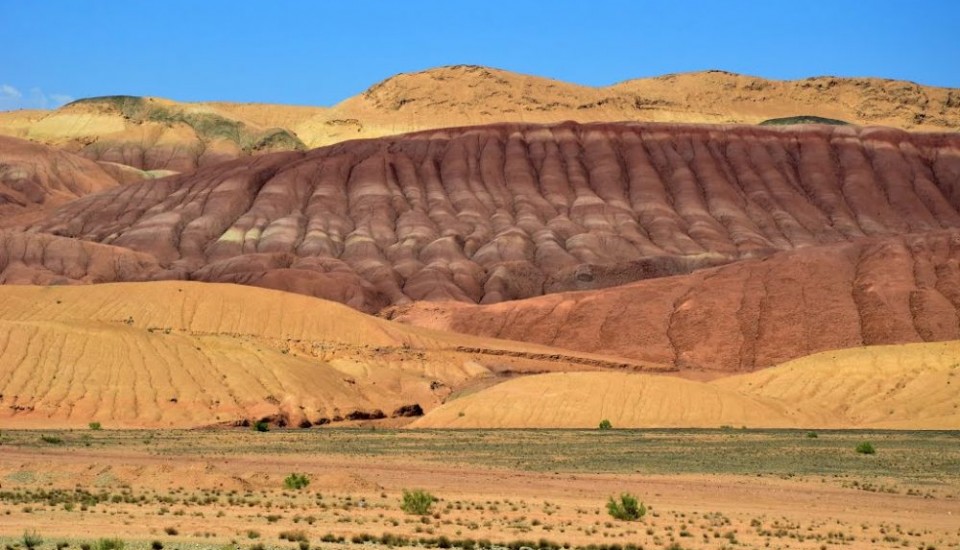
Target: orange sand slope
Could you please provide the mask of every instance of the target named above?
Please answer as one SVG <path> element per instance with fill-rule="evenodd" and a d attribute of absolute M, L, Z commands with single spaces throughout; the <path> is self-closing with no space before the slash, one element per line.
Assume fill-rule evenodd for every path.
<path fill-rule="evenodd" d="M 960 342 L 952 342 L 868 347 L 819 353 L 761 371 L 703 383 L 643 374 L 613 373 L 558 373 L 524 377 L 448 402 L 414 423 L 414 427 L 501 428 L 548 427 L 595 428 L 601 419 L 609 419 L 615 427 L 698 427 L 841 428 L 960 429 Z"/>
<path fill-rule="evenodd" d="M 361 314 L 342 305 L 299 295 L 240 286 L 173 281 L 163 282 L 50 287 L 0 286 L 0 419 L 5 427 L 77 427 L 97 420 L 107 427 L 188 427 L 268 418 L 277 423 L 299 425 L 381 409 L 387 416 L 402 405 L 417 403 L 428 411 L 455 391 L 474 384 L 486 384 L 513 373 L 610 368 L 639 369 L 641 365 L 600 356 L 557 351 L 550 348 L 444 333 L 400 325 Z"/>
<path fill-rule="evenodd" d="M 886 79 L 821 77 L 792 81 L 776 81 L 718 71 L 677 74 L 631 80 L 610 86 L 597 88 L 477 66 L 452 66 L 393 76 L 330 108 L 259 104 L 181 103 L 159 98 L 116 96 L 79 100 L 54 111 L 17 111 L 0 114 L 0 133 L 64 147 L 93 159 L 117 162 L 140 168 L 183 171 L 229 159 L 269 151 L 317 147 L 357 138 L 369 138 L 444 127 L 511 122 L 554 123 L 564 121 L 591 122 L 629 121 L 755 124 L 769 119 L 812 114 L 862 125 L 881 125 L 910 130 L 937 131 L 960 129 L 960 91 Z"/>

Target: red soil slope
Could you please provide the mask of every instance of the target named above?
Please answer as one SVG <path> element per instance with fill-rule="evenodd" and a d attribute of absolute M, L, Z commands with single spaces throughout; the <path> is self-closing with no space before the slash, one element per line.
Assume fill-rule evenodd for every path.
<path fill-rule="evenodd" d="M 606 353 L 672 365 L 688 371 L 753 371 L 821 351 L 867 345 L 960 340 L 960 232 L 944 231 L 919 235 L 872 238 L 848 243 L 783 252 L 762 260 L 748 260 L 687 275 L 657 279 L 597 291 L 564 293 L 485 306 L 452 303 L 436 304 L 420 303 L 390 311 L 391 319 L 428 327 L 557 346 L 581 351 Z"/>
<path fill-rule="evenodd" d="M 108 189 L 119 185 L 116 179 L 95 162 L 54 148 L 14 138 L 0 136 L 0 227 L 13 223 L 14 219 L 22 219 L 30 213 L 41 209 L 55 207 L 92 192 Z"/>
<path fill-rule="evenodd" d="M 77 200 L 29 229 L 132 250 L 152 257 L 158 265 L 151 277 L 240 283 L 288 290 L 340 301 L 367 312 L 420 300 L 490 304 L 571 289 L 597 289 L 791 250 L 960 227 L 960 137 L 946 134 L 911 134 L 897 130 L 810 126 L 792 129 L 689 125 L 563 123 L 555 126 L 503 125 L 442 130 L 374 140 L 350 142 L 306 152 L 277 153 L 220 164 L 185 175 L 121 187 Z M 753 359 L 735 368 L 752 368 Z"/>

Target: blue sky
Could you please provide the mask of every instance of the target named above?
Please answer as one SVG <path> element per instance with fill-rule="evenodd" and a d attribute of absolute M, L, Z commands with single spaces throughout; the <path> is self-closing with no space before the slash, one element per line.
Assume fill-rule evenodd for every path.
<path fill-rule="evenodd" d="M 590 85 L 606 85 L 631 78 L 714 68 L 784 80 L 818 75 L 873 76 L 910 80 L 929 85 L 960 87 L 960 2 L 954 1 L 755 0 L 679 1 L 482 1 L 272 1 L 170 0 L 138 1 L 0 0 L 0 32 L 5 46 L 0 50 L 0 110 L 28 107 L 54 107 L 73 98 L 115 94 L 151 95 L 186 101 L 216 100 L 318 105 L 332 105 L 394 74 L 453 64 L 479 64 Z"/>

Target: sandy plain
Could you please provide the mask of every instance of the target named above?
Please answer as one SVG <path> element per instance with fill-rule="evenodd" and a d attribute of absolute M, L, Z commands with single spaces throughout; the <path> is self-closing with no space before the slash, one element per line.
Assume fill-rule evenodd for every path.
<path fill-rule="evenodd" d="M 63 542 L 74 548 L 106 538 L 120 537 L 128 548 L 148 548 L 154 541 L 166 548 L 330 548 L 379 546 L 557 548 L 561 547 L 660 548 L 952 548 L 959 545 L 960 490 L 958 433 L 954 432 L 825 432 L 741 430 L 653 430 L 397 431 L 366 428 L 298 431 L 4 431 L 0 443 L 0 534 L 12 547 L 27 530 L 37 532 L 47 548 Z M 609 517 L 603 507 L 608 497 L 625 491 L 637 494 L 650 510 L 640 522 L 619 522 Z M 439 499 L 427 517 L 404 514 L 399 506 L 403 489 L 424 488 Z M 284 489 L 283 478 L 293 472 L 306 473 L 311 483 L 303 490 Z M 853 447 L 867 439 L 877 447 L 876 455 L 858 455 Z"/>

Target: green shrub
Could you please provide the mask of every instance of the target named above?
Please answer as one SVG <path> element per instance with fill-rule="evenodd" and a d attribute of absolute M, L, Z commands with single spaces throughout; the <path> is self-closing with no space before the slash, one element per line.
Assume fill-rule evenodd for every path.
<path fill-rule="evenodd" d="M 817 432 L 813 431 L 809 431 L 806 435 L 807 438 L 818 438 L 818 436 Z"/>
<path fill-rule="evenodd" d="M 118 538 L 100 538 L 97 542 L 95 546 L 95 550 L 121 550 L 125 547 L 125 542 Z"/>
<path fill-rule="evenodd" d="M 92 430 L 98 431 L 102 429 L 102 426 L 100 422 L 93 422 L 89 423 L 89 428 Z"/>
<path fill-rule="evenodd" d="M 607 509 L 609 514 L 616 519 L 624 521 L 634 521 L 639 519 L 646 514 L 646 507 L 638 501 L 636 497 L 628 493 L 621 493 L 619 500 L 611 496 L 607 504 Z"/>
<path fill-rule="evenodd" d="M 151 550 L 163 550 L 164 547 L 161 541 L 157 540 L 155 540 L 151 542 Z"/>
<path fill-rule="evenodd" d="M 603 419 L 599 424 L 599 429 L 602 430 L 608 430 L 612 429 L 612 425 L 610 421 L 606 419 Z"/>
<path fill-rule="evenodd" d="M 42 544 L 43 540 L 41 536 L 35 531 L 24 531 L 21 541 L 24 547 L 28 549 L 32 549 Z"/>
<path fill-rule="evenodd" d="M 269 432 L 269 424 L 264 421 L 259 421 L 253 424 L 253 428 L 255 431 L 262 432 Z"/>
<path fill-rule="evenodd" d="M 432 504 L 437 500 L 432 494 L 422 490 L 412 490 L 414 491 L 403 490 L 401 509 L 408 514 L 414 514 L 423 516 L 428 515 Z"/>
<path fill-rule="evenodd" d="M 292 473 L 284 479 L 284 484 L 285 488 L 293 490 L 299 490 L 307 487 L 310 483 L 310 479 L 306 474 Z"/>
<path fill-rule="evenodd" d="M 862 454 L 866 454 L 871 455 L 876 453 L 876 451 L 872 444 L 868 442 L 861 442 L 856 447 L 856 452 Z"/>
<path fill-rule="evenodd" d="M 57 436 L 47 435 L 41 435 L 41 440 L 46 443 L 51 444 L 58 445 L 63 443 L 63 439 Z"/>

